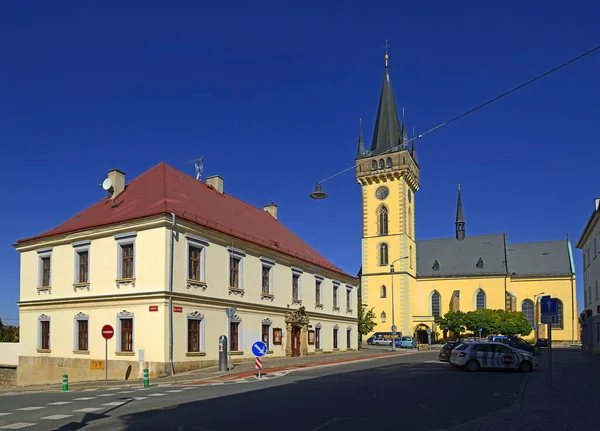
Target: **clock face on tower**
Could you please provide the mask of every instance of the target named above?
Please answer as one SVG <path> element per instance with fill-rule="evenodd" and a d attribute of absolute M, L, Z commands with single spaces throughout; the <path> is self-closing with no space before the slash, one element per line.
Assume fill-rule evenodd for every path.
<path fill-rule="evenodd" d="M 389 189 L 385 186 L 380 186 L 376 191 L 376 197 L 381 200 L 385 199 L 388 195 L 389 193 Z"/>

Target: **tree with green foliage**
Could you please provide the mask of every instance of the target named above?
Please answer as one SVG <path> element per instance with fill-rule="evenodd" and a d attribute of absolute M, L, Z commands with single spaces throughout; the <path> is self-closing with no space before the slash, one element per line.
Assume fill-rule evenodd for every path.
<path fill-rule="evenodd" d="M 482 309 L 466 313 L 465 323 L 468 330 L 473 331 L 473 333 L 478 334 L 478 329 L 482 328 L 482 336 L 501 334 L 504 335 L 526 335 L 530 333 L 532 329 L 525 316 L 522 312 L 509 312 L 500 309 L 496 310 L 486 309 Z"/>
<path fill-rule="evenodd" d="M 376 318 L 375 313 L 373 308 L 366 310 L 366 306 L 361 303 L 363 302 L 359 300 L 358 319 L 358 331 L 361 337 L 373 331 L 376 325 L 375 318 Z"/>
<path fill-rule="evenodd" d="M 447 312 L 443 317 L 438 320 L 438 326 L 443 330 L 447 330 L 452 332 L 456 334 L 456 336 L 460 336 L 461 333 L 465 332 L 465 313 L 461 311 Z"/>
<path fill-rule="evenodd" d="M 0 318 L 0 342 L 19 342 L 19 328 L 14 326 L 8 325 L 4 325 Z"/>

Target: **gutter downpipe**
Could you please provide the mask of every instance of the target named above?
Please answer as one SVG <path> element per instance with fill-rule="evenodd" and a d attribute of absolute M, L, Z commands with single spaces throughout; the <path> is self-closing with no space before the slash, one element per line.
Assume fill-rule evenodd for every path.
<path fill-rule="evenodd" d="M 170 230 L 170 244 L 169 267 L 169 355 L 170 369 L 171 375 L 174 375 L 173 350 L 173 340 L 174 336 L 173 325 L 173 299 L 172 295 L 173 291 L 173 280 L 174 244 L 174 228 L 176 224 L 176 217 L 174 213 L 171 213 L 172 218 L 172 222 Z"/>

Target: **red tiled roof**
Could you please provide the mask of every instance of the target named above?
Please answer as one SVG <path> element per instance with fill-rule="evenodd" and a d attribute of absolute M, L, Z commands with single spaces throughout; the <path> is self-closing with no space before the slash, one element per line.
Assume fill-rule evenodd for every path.
<path fill-rule="evenodd" d="M 305 261 L 348 277 L 352 277 L 334 265 L 267 212 L 226 194 L 220 194 L 210 186 L 162 162 L 131 181 L 115 200 L 104 199 L 78 214 L 57 227 L 37 236 L 19 240 L 18 244 L 43 238 L 156 215 L 172 213 L 183 219 Z M 117 207 L 110 207 L 116 202 L 120 202 Z"/>

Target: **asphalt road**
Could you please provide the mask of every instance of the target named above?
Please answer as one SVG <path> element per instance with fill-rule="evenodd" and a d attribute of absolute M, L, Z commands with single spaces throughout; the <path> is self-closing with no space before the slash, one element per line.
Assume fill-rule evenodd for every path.
<path fill-rule="evenodd" d="M 310 368 L 259 381 L 208 386 L 174 386 L 93 391 L 29 393 L 0 397 L 0 429 L 55 430 L 146 430 L 150 429 L 183 431 L 202 430 L 228 431 L 241 429 L 274 430 L 330 431 L 377 427 L 399 427 L 415 431 L 441 429 L 465 422 L 510 405 L 522 386 L 526 375 L 509 372 L 490 372 L 468 373 L 437 361 L 437 352 L 421 352 L 397 357 L 319 368 Z"/>

